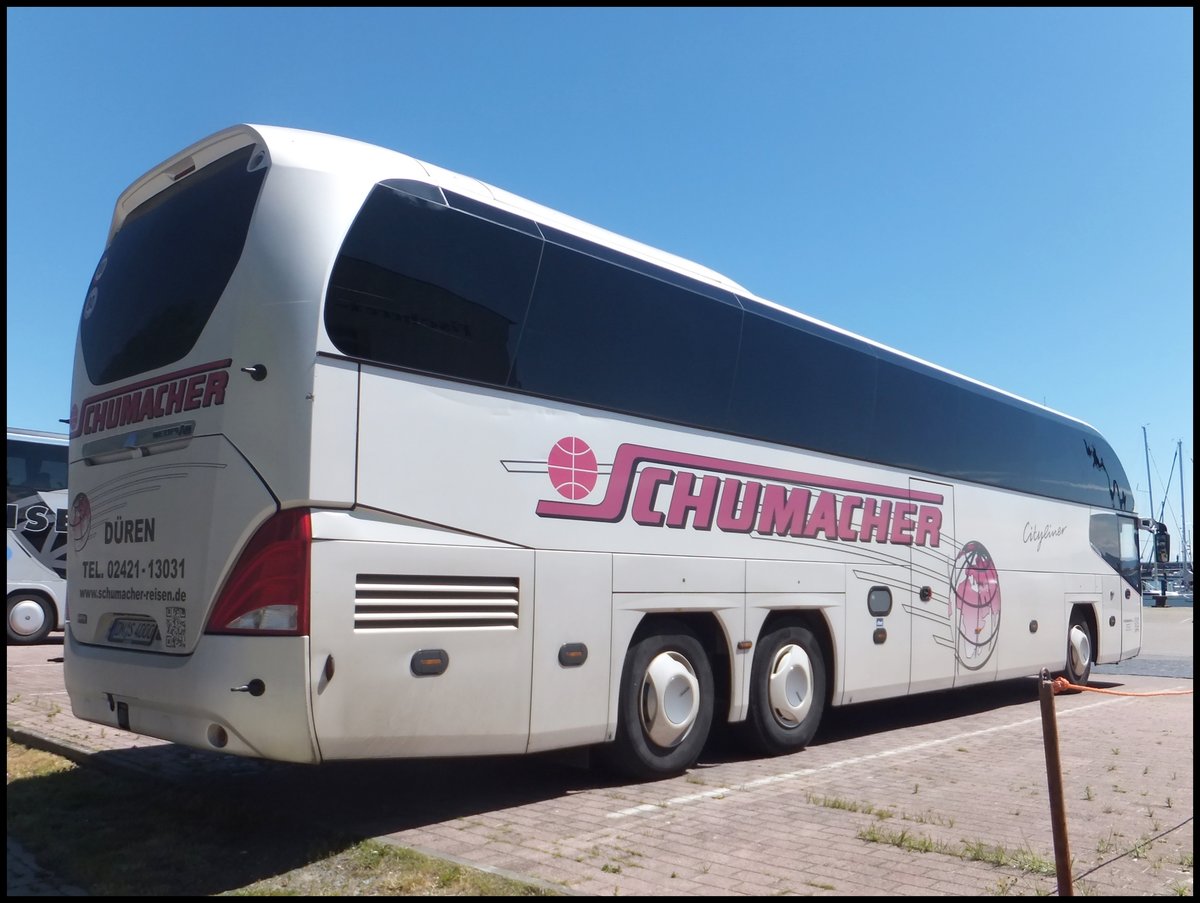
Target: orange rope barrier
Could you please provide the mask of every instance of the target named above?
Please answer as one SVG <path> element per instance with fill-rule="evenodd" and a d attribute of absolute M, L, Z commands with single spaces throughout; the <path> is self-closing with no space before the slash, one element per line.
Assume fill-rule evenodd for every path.
<path fill-rule="evenodd" d="M 1055 677 L 1052 682 L 1052 692 L 1058 694 L 1068 689 L 1082 691 L 1086 691 L 1104 694 L 1121 696 L 1142 697 L 1180 695 L 1191 695 L 1194 690 L 1170 690 L 1151 692 L 1134 692 L 1120 691 L 1103 688 L 1084 686 L 1072 684 L 1064 677 Z"/>

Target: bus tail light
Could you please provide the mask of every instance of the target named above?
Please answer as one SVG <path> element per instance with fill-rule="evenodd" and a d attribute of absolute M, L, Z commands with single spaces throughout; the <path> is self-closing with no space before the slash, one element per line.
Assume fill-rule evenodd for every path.
<path fill-rule="evenodd" d="M 241 553 L 208 621 L 206 633 L 215 634 L 304 636 L 309 628 L 311 522 L 309 509 L 292 509 L 278 512 L 261 526 Z"/>

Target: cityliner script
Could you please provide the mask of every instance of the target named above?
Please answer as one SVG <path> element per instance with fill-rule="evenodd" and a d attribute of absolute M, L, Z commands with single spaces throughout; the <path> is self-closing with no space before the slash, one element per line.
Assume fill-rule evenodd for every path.
<path fill-rule="evenodd" d="M 852 542 L 889 543 L 939 547 L 944 496 L 934 493 L 849 480 L 623 443 L 617 451 L 604 499 L 594 504 L 542 499 L 535 510 L 539 516 L 616 523 L 628 517 L 641 526 L 712 530 Z"/>

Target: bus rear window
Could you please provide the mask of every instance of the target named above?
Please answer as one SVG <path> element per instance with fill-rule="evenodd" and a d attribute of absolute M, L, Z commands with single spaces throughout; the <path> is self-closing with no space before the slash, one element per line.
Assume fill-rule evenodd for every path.
<path fill-rule="evenodd" d="M 84 362 L 92 384 L 103 385 L 177 362 L 192 349 L 219 299 L 241 255 L 254 207 L 267 169 L 247 170 L 254 146 L 246 146 L 218 160 L 154 196 L 131 213 L 99 261 L 83 307 L 80 334 Z"/>

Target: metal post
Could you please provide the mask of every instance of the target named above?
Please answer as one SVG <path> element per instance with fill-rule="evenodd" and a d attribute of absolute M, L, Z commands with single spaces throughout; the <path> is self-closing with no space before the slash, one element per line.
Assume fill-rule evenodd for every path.
<path fill-rule="evenodd" d="M 1051 678 L 1048 670 L 1042 669 L 1040 685 L 1040 701 L 1049 790 L 1049 796 L 1055 852 L 1056 876 L 1059 896 L 1073 896 L 1073 887 L 1062 780 L 1058 736 Z"/>

